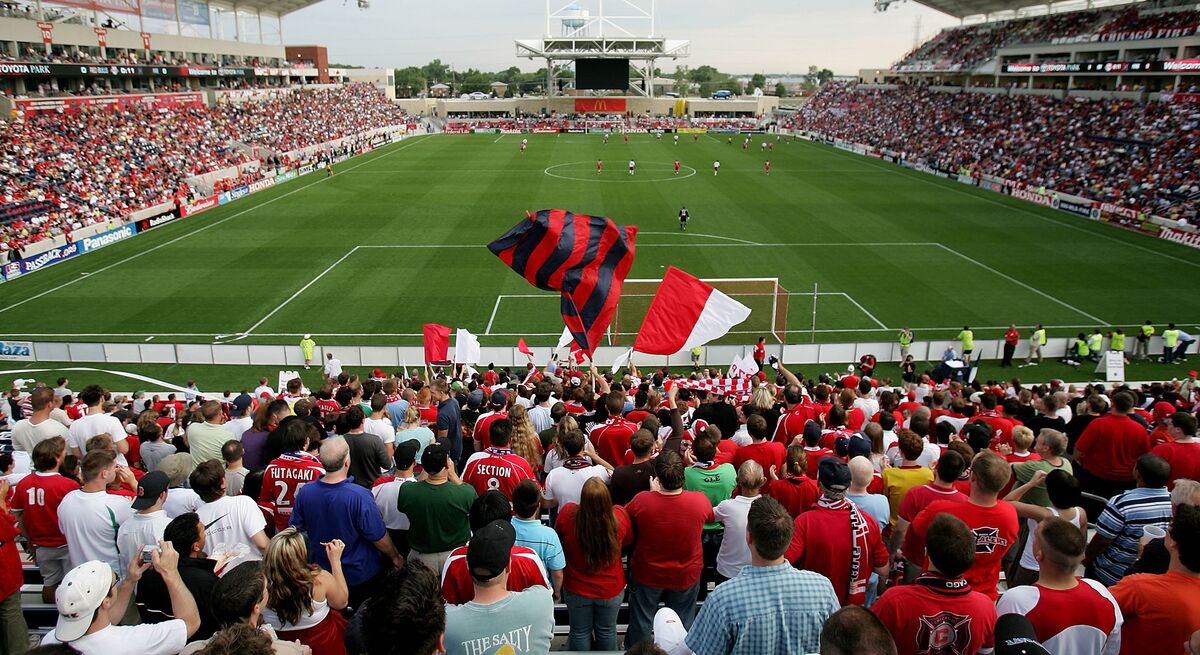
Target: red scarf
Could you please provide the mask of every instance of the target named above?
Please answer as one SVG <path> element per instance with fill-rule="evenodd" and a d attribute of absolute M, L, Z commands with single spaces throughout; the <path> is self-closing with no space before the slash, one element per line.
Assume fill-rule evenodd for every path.
<path fill-rule="evenodd" d="M 864 567 L 863 559 L 869 553 L 868 528 L 865 518 L 854 503 L 845 498 L 834 501 L 823 494 L 817 501 L 817 506 L 828 510 L 848 512 L 850 521 L 852 548 L 850 563 L 849 585 L 846 598 L 846 605 L 857 605 L 861 606 L 865 604 L 867 587 L 870 575 L 869 567 Z"/>

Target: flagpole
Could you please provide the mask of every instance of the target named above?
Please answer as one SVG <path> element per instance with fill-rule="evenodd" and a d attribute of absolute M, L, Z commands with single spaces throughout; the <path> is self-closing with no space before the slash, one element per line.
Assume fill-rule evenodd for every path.
<path fill-rule="evenodd" d="M 817 310 L 818 288 L 818 283 L 814 281 L 813 301 L 812 314 L 811 343 L 815 343 L 815 339 L 817 320 Z"/>

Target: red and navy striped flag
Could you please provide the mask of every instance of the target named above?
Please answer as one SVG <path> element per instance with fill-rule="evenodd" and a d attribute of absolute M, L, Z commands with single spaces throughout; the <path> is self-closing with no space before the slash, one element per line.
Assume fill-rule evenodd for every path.
<path fill-rule="evenodd" d="M 580 215 L 558 209 L 547 209 L 533 214 L 487 246 L 503 262 L 538 288 L 562 293 L 561 311 L 565 325 L 572 333 L 576 346 L 590 355 L 594 351 L 612 320 L 624 280 L 634 260 L 637 226 L 620 226 L 606 217 Z"/>

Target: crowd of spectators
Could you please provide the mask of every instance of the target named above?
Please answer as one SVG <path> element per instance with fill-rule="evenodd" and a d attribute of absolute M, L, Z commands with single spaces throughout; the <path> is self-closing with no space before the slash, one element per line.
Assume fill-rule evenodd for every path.
<path fill-rule="evenodd" d="M 189 177 L 252 162 L 251 151 L 264 159 L 388 125 L 405 123 L 409 118 L 371 85 L 349 85 L 251 102 L 158 110 L 139 106 L 19 116 L 0 123 L 0 188 L 4 198 L 0 208 L 0 241 L 7 252 L 15 252 L 31 243 L 68 233 L 90 224 L 122 218 L 130 213 L 194 193 L 186 181 Z"/>
<path fill-rule="evenodd" d="M 1172 218 L 1195 222 L 1200 204 L 1200 170 L 1194 164 L 1200 157 L 1200 116 L 1193 104 L 1106 99 L 1060 98 L 1028 95 L 948 94 L 917 87 L 883 89 L 836 83 L 827 85 L 787 124 L 801 130 L 899 153 L 904 159 L 952 173 L 985 174 Z"/>
<path fill-rule="evenodd" d="M 763 120 L 753 117 L 716 116 L 674 117 L 667 116 L 612 114 L 555 114 L 536 116 L 498 116 L 484 117 L 452 116 L 447 119 L 446 127 L 448 131 L 477 128 L 490 129 L 533 130 L 544 129 L 560 130 L 585 129 L 610 130 L 617 132 L 624 130 L 668 130 L 692 128 L 747 130 L 759 129 Z"/>
<path fill-rule="evenodd" d="M 25 651 L 18 540 L 41 572 L 43 598 L 57 606 L 57 625 L 41 642 L 92 655 L 194 653 L 546 653 L 554 636 L 556 600 L 565 604 L 571 650 L 617 650 L 617 615 L 629 605 L 624 647 L 639 653 L 855 653 L 861 655 L 940 652 L 1121 653 L 1200 648 L 1200 441 L 1196 441 L 1200 391 L 1196 378 L 1138 387 L 938 381 L 929 372 L 897 386 L 874 370 L 807 379 L 777 363 L 754 377 L 749 394 L 721 395 L 717 372 L 629 371 L 621 376 L 567 367 L 437 371 L 430 381 L 376 370 L 360 380 L 327 352 L 324 384 L 310 393 L 297 377 L 279 391 L 266 385 L 206 397 L 190 382 L 185 393 L 115 397 L 94 384 L 75 394 L 67 378 L 10 393 L 2 407 L 15 451 L 0 457 L 0 582 L 0 635 L 11 654 Z"/>
<path fill-rule="evenodd" d="M 1123 9 L 1111 8 L 1067 12 L 950 28 L 945 29 L 904 56 L 893 68 L 899 70 L 969 71 L 993 58 L 1000 49 L 1019 45 L 1045 43 L 1060 40 L 1112 38 L 1119 34 L 1121 40 L 1153 38 L 1156 30 L 1192 27 L 1200 25 L 1200 13 L 1193 9 L 1152 13 L 1148 13 L 1135 6 Z"/>

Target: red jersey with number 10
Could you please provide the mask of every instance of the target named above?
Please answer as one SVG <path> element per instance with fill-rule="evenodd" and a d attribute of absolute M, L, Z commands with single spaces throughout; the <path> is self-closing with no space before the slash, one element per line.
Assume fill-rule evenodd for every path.
<path fill-rule="evenodd" d="M 259 500 L 259 504 L 273 508 L 276 530 L 287 529 L 297 491 L 305 484 L 319 480 L 326 473 L 318 458 L 304 452 L 284 453 L 265 468 Z"/>
<path fill-rule="evenodd" d="M 80 484 L 57 473 L 38 472 L 24 477 L 14 489 L 11 505 L 13 510 L 23 511 L 22 520 L 31 543 L 36 546 L 52 548 L 66 545 L 66 539 L 59 527 L 57 510 L 64 497 L 72 491 L 80 489 Z"/>

